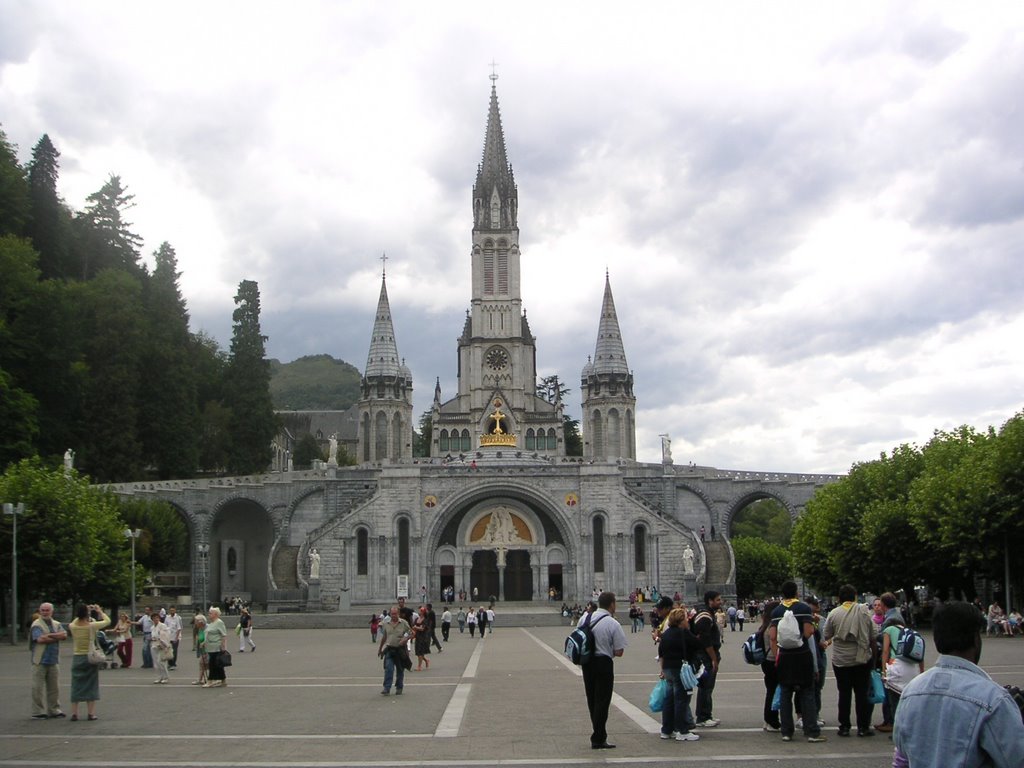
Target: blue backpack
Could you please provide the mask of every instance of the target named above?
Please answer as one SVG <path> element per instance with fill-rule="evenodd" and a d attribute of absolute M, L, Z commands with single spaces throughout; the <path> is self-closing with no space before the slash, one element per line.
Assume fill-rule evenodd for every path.
<path fill-rule="evenodd" d="M 926 647 L 924 638 L 917 632 L 913 629 L 908 627 L 904 627 L 900 630 L 894 650 L 895 655 L 905 660 L 913 662 L 920 662 L 924 660 Z"/>
<path fill-rule="evenodd" d="M 580 622 L 567 638 L 565 642 L 564 651 L 565 656 L 575 665 L 587 665 L 591 660 L 594 653 L 594 640 L 592 628 L 598 624 L 606 616 L 601 616 L 591 624 L 592 615 L 588 615 L 585 623 Z"/>
<path fill-rule="evenodd" d="M 750 634 L 742 647 L 745 662 L 752 665 L 761 665 L 766 659 L 766 651 L 763 634 L 759 632 L 755 632 Z"/>

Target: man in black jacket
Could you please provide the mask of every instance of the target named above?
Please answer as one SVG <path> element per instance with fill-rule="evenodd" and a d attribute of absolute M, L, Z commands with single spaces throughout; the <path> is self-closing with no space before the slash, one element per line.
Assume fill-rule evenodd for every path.
<path fill-rule="evenodd" d="M 708 590 L 704 595 L 704 604 L 693 621 L 693 633 L 699 638 L 703 650 L 699 655 L 704 668 L 704 673 L 699 680 L 695 717 L 697 727 L 714 727 L 720 724 L 720 720 L 713 718 L 713 695 L 720 658 L 721 637 L 716 619 L 716 613 L 723 603 L 720 593 L 714 590 Z"/>

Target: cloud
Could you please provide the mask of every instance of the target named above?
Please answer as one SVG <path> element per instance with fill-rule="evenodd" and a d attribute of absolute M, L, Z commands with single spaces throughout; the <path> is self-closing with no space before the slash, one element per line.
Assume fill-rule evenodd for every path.
<path fill-rule="evenodd" d="M 457 2 L 439 9 L 412 3 L 368 6 L 310 2 L 289 10 L 261 2 L 205 8 L 203 25 L 189 13 L 114 3 L 96 7 L 0 2 L 0 90 L 5 130 L 25 157 L 44 130 L 62 153 L 61 193 L 75 207 L 117 172 L 139 203 L 130 215 L 150 254 L 163 239 L 176 246 L 194 324 L 228 344 L 233 293 L 241 279 L 259 280 L 270 354 L 284 360 L 322 351 L 364 365 L 384 252 L 398 345 L 415 375 L 417 415 L 429 406 L 437 376 L 447 397 L 456 387 L 456 343 L 469 301 L 470 197 L 483 142 L 492 60 L 497 62 L 499 102 L 520 197 L 523 302 L 538 343 L 537 366 L 578 388 L 579 373 L 594 348 L 606 269 L 611 277 L 628 360 L 635 373 L 640 458 L 659 460 L 660 433 L 671 433 L 677 460 L 742 469 L 839 472 L 901 442 L 925 442 L 936 427 L 999 424 L 1021 407 L 1024 355 L 1014 335 L 1024 323 L 1024 280 L 1018 265 L 1024 233 L 1024 145 L 1019 93 L 1024 66 L 1024 10 L 1015 3 L 984 10 L 958 5 L 692 7 L 663 2 L 628 8 L 602 3 L 524 4 L 508 10 Z"/>

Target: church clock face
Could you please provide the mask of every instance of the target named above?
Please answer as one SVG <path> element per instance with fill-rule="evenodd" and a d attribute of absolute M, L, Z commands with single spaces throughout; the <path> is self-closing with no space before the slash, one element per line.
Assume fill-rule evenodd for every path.
<path fill-rule="evenodd" d="M 503 371 L 508 367 L 509 361 L 508 353 L 503 349 L 499 347 L 494 347 L 487 352 L 485 356 L 485 362 L 487 367 L 491 370 L 497 372 Z"/>

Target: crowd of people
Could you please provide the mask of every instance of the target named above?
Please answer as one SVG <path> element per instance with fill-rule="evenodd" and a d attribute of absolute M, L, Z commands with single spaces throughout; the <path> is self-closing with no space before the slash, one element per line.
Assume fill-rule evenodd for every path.
<path fill-rule="evenodd" d="M 40 720 L 67 717 L 60 704 L 59 673 L 61 642 L 70 638 L 72 659 L 71 676 L 71 721 L 79 721 L 79 704 L 86 703 L 86 719 L 91 722 L 99 719 L 96 709 L 100 696 L 99 672 L 102 667 L 131 669 L 135 662 L 135 645 L 141 645 L 139 668 L 155 671 L 154 685 L 166 684 L 177 667 L 183 624 L 175 606 L 155 610 L 148 606 L 135 617 L 121 611 L 116 622 L 97 604 L 80 604 L 75 608 L 74 619 L 64 625 L 55 618 L 53 603 L 45 602 L 38 607 L 29 631 L 29 638 L 32 669 L 32 719 Z M 227 686 L 225 667 L 230 665 L 230 654 L 227 648 L 228 631 L 217 606 L 209 608 L 209 617 L 197 612 L 192 619 L 192 651 L 197 658 L 198 678 L 191 684 L 205 688 Z M 236 631 L 240 645 L 239 652 L 257 649 L 253 640 L 253 620 L 248 608 L 242 606 Z"/>

